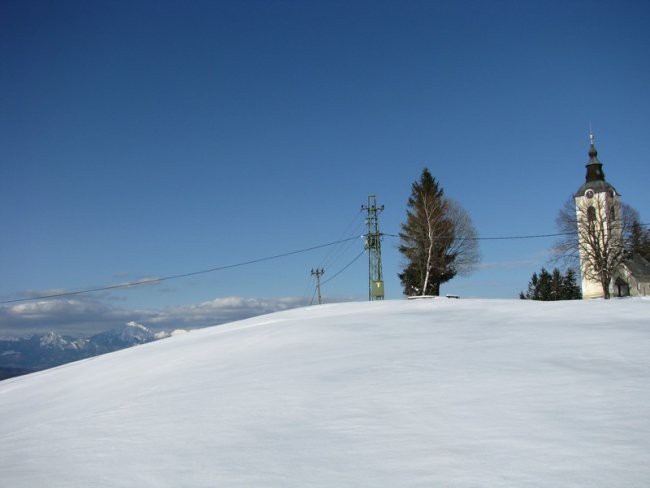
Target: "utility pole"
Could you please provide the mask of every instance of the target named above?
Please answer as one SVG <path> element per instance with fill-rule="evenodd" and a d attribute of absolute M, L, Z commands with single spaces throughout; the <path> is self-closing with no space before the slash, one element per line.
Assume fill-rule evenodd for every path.
<path fill-rule="evenodd" d="M 384 284 L 382 274 L 381 245 L 381 236 L 379 230 L 378 214 L 384 210 L 384 206 L 377 207 L 375 195 L 369 195 L 368 200 L 368 205 L 362 205 L 362 210 L 367 210 L 367 223 L 368 229 L 365 246 L 368 251 L 369 257 L 369 301 L 384 300 Z"/>
<path fill-rule="evenodd" d="M 316 268 L 311 270 L 311 274 L 312 276 L 316 276 L 317 286 L 318 304 L 321 304 L 321 293 L 320 282 L 320 278 L 324 273 L 324 269 L 322 268 L 320 269 Z"/>

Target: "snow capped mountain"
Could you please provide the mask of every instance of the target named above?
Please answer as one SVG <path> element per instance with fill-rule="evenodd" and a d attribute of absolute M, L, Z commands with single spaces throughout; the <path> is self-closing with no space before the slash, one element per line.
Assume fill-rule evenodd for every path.
<path fill-rule="evenodd" d="M 4 485 L 15 487 L 212 487 L 453 486 L 646 487 L 650 476 L 647 454 L 650 450 L 650 300 L 548 302 L 441 299 L 328 305 L 291 310 L 192 332 L 0 383 L 0 471 Z"/>
<path fill-rule="evenodd" d="M 70 344 L 63 337 L 53 332 L 50 332 L 43 335 L 38 338 L 40 346 L 48 348 L 65 348 Z"/>
<path fill-rule="evenodd" d="M 90 341 L 100 347 L 129 347 L 133 345 L 140 344 L 156 340 L 156 334 L 142 325 L 135 322 L 129 322 L 122 327 L 97 334 L 91 337 Z"/>
<path fill-rule="evenodd" d="M 74 350 L 83 349 L 88 342 L 88 340 L 74 338 L 66 336 L 62 336 L 51 331 L 50 332 L 40 335 L 31 336 L 30 341 L 34 344 L 43 349 Z M 19 340 L 18 338 L 13 340 Z"/>
<path fill-rule="evenodd" d="M 169 337 L 169 333 L 162 331 L 155 333 L 142 325 L 135 322 L 130 322 L 122 327 L 97 334 L 87 339 L 69 337 L 50 332 L 40 335 L 35 335 L 27 339 L 12 338 L 0 340 L 0 367 L 4 373 L 0 375 L 1 379 L 12 376 L 11 372 L 22 373 L 41 370 L 70 362 Z"/>

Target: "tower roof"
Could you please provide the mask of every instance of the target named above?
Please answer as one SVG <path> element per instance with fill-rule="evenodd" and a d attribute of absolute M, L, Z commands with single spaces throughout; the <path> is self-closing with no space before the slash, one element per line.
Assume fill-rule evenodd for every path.
<path fill-rule="evenodd" d="M 599 160 L 597 156 L 597 151 L 594 144 L 594 136 L 590 132 L 590 139 L 589 160 L 586 165 L 586 181 L 578 190 L 575 195 L 576 197 L 584 195 L 587 190 L 590 189 L 596 193 L 605 192 L 613 189 L 616 192 L 615 188 L 605 180 L 604 172 L 602 168 L 603 164 Z"/>

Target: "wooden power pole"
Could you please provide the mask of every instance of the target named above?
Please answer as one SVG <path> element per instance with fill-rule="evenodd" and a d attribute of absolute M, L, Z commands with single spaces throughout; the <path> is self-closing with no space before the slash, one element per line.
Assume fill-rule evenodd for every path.
<path fill-rule="evenodd" d="M 320 279 L 321 277 L 324 273 L 324 269 L 322 268 L 311 269 L 311 275 L 316 277 L 317 285 L 318 304 L 321 304 L 321 296 Z"/>

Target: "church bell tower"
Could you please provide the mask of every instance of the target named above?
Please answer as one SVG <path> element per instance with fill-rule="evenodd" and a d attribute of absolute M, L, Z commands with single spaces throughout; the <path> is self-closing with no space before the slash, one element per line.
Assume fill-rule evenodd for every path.
<path fill-rule="evenodd" d="M 603 285 L 601 281 L 603 274 L 598 271 L 608 265 L 607 260 L 615 258 L 616 254 L 622 252 L 622 233 L 620 221 L 620 200 L 619 195 L 613 186 L 607 182 L 594 143 L 594 135 L 590 132 L 590 139 L 589 160 L 586 165 L 586 181 L 578 190 L 574 196 L 576 208 L 576 217 L 579 246 L 582 293 L 584 299 L 604 297 Z M 605 284 L 608 288 L 612 287 L 612 282 Z"/>

